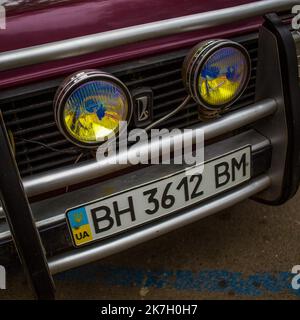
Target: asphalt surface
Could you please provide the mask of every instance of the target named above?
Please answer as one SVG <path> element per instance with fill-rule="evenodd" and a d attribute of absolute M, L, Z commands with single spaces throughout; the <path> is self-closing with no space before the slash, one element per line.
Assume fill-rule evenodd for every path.
<path fill-rule="evenodd" d="M 168 234 L 159 238 L 93 264 L 69 271 L 55 277 L 58 299 L 221 299 L 300 299 L 300 290 L 292 290 L 291 281 L 292 277 L 291 270 L 294 265 L 300 265 L 300 191 L 297 196 L 287 204 L 279 207 L 268 207 L 248 200 L 220 213 Z M 8 270 L 7 290 L 0 290 L 0 298 L 5 299 L 33 298 L 21 270 Z"/>

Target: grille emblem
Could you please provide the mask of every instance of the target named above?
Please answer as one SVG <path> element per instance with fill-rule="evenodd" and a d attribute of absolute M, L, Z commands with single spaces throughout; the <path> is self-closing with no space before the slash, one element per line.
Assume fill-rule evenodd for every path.
<path fill-rule="evenodd" d="M 136 99 L 137 105 L 137 118 L 139 122 L 147 121 L 150 115 L 149 114 L 148 106 L 149 102 L 149 97 L 147 96 L 142 96 Z"/>
<path fill-rule="evenodd" d="M 139 88 L 141 89 L 137 89 L 132 92 L 132 96 L 134 105 L 134 116 L 135 126 L 138 127 L 143 127 L 149 125 L 153 120 L 153 93 L 151 89 L 149 88 Z"/>

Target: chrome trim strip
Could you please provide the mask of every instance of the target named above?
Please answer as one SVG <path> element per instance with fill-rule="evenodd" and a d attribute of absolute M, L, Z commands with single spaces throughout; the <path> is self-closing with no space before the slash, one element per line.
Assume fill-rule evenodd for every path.
<path fill-rule="evenodd" d="M 48 192 L 74 184 L 83 182 L 122 170 L 131 166 L 130 162 L 127 165 L 113 164 L 108 159 L 103 159 L 102 161 L 96 162 L 91 162 L 67 168 L 55 170 L 46 174 L 37 175 L 33 177 L 25 178 L 23 181 L 24 187 L 26 192 L 29 197 Z M 203 129 L 205 140 L 207 140 L 222 135 L 252 123 L 275 113 L 277 109 L 277 102 L 272 99 L 267 99 L 233 112 L 211 122 L 203 123 L 193 127 L 193 129 Z M 147 144 L 148 150 L 158 149 L 161 145 L 153 145 Z M 124 154 L 117 155 L 117 159 L 122 159 Z M 131 149 L 128 154 L 137 152 L 133 149 Z M 163 153 L 163 149 L 157 152 Z M 139 143 L 138 149 L 142 148 Z M 115 163 L 123 162 L 117 160 Z"/>
<path fill-rule="evenodd" d="M 126 234 L 114 240 L 103 243 L 99 243 L 85 248 L 73 250 L 69 252 L 50 258 L 48 262 L 51 274 L 55 274 L 96 261 L 100 259 L 127 249 L 146 241 L 150 240 L 205 217 L 232 206 L 262 191 L 271 185 L 271 180 L 268 176 L 264 175 L 251 181 L 240 188 L 235 189 L 216 199 L 211 200 L 205 203 L 200 206 L 191 208 L 184 211 L 170 219 L 158 223 L 154 225 L 146 226 L 134 232 Z"/>
<path fill-rule="evenodd" d="M 276 12 L 286 10 L 299 3 L 299 0 L 262 0 L 254 3 L 250 3 L 233 7 L 176 18 L 165 20 L 99 33 L 56 42 L 5 52 L 0 54 L 0 71 L 12 69 L 44 62 L 58 60 L 65 58 L 73 57 L 123 45 L 160 37 L 173 35 L 190 31 L 213 27 L 228 23 L 230 23 L 257 16 L 270 12 Z"/>

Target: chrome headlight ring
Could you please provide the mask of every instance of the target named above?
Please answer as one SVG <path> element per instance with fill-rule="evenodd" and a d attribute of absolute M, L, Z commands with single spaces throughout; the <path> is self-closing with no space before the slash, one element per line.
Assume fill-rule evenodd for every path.
<path fill-rule="evenodd" d="M 192 49 L 186 57 L 183 64 L 182 74 L 185 87 L 189 93 L 197 103 L 208 110 L 220 110 L 231 105 L 242 95 L 248 84 L 251 74 L 251 62 L 250 57 L 246 49 L 238 43 L 229 40 L 217 39 L 215 40 L 209 40 L 201 42 Z M 220 104 L 212 104 L 204 100 L 199 89 L 199 81 L 201 74 L 203 68 L 214 55 L 224 48 L 231 48 L 237 52 L 241 53 L 244 58 L 245 70 L 241 84 L 238 89 L 230 100 Z"/>
<path fill-rule="evenodd" d="M 68 127 L 66 123 L 66 118 L 65 111 L 69 103 L 69 99 L 72 98 L 75 93 L 82 90 L 82 98 L 81 102 L 85 103 L 89 93 L 85 87 L 95 83 L 104 83 L 110 85 L 115 94 L 119 95 L 118 99 L 121 99 L 123 103 L 122 109 L 119 110 L 121 114 L 119 119 L 114 119 L 115 123 L 121 121 L 127 121 L 129 122 L 132 116 L 133 108 L 132 98 L 128 89 L 122 81 L 110 74 L 97 70 L 86 70 L 74 74 L 66 78 L 58 89 L 54 99 L 54 110 L 55 120 L 60 131 L 64 135 L 67 140 L 80 147 L 89 148 L 94 148 L 106 141 L 113 135 L 114 137 L 120 133 L 119 126 L 115 126 L 115 128 L 107 131 L 111 131 L 104 140 L 102 137 L 99 141 L 80 140 Z M 78 112 L 85 112 L 86 106 L 81 105 L 76 107 Z M 104 87 L 104 92 L 110 94 L 112 93 L 107 91 Z M 93 91 L 93 95 L 97 94 L 96 89 Z M 99 103 L 99 98 L 95 103 Z M 103 104 L 107 103 L 106 100 Z"/>

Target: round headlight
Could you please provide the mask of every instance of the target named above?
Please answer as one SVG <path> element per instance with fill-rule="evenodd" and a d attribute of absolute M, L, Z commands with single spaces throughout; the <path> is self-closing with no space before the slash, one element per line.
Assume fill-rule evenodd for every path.
<path fill-rule="evenodd" d="M 120 121 L 130 121 L 132 113 L 132 102 L 130 94 L 126 86 L 120 80 L 109 74 L 96 70 L 87 70 L 70 76 L 63 82 L 58 91 L 54 100 L 55 116 L 58 127 L 67 139 L 77 145 L 84 147 L 95 147 L 107 140 L 111 137 L 119 134 L 120 129 L 119 125 Z"/>
<path fill-rule="evenodd" d="M 201 105 L 212 110 L 221 109 L 229 106 L 237 100 L 244 91 L 250 78 L 251 68 L 251 62 L 248 53 L 244 47 L 237 43 L 227 40 L 212 40 L 202 42 L 192 49 L 185 59 L 183 67 L 183 79 L 186 87 L 192 97 Z"/>

